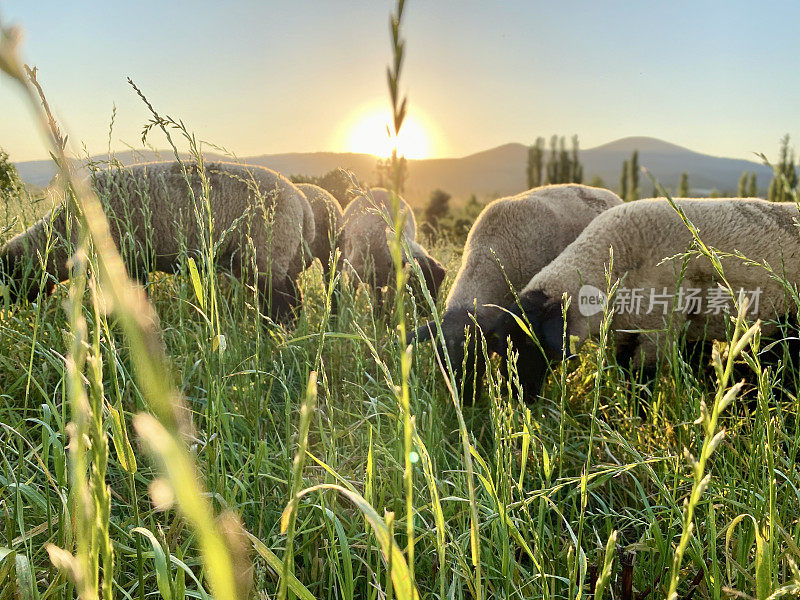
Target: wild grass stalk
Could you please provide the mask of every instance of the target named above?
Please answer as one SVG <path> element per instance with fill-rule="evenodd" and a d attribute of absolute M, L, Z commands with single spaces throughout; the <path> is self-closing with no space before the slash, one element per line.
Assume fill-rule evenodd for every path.
<path fill-rule="evenodd" d="M 104 301 L 111 303 L 130 341 L 139 382 L 160 422 L 144 414 L 137 416 L 137 432 L 149 442 L 152 451 L 162 459 L 178 501 L 188 519 L 197 530 L 212 586 L 218 598 L 235 600 L 238 596 L 231 553 L 222 533 L 214 522 L 193 465 L 179 436 L 189 431 L 186 409 L 172 384 L 154 312 L 142 291 L 129 280 L 120 256 L 111 237 L 107 220 L 97 199 L 84 183 L 75 177 L 65 152 L 66 140 L 58 128 L 36 77 L 36 71 L 28 68 L 25 75 L 18 55 L 18 34 L 4 27 L 0 33 L 0 69 L 18 83 L 40 122 L 76 213 L 80 218 L 80 245 L 72 292 L 71 322 L 75 341 L 67 362 L 76 432 L 73 441 L 73 472 L 76 479 L 78 539 L 76 557 L 50 546 L 50 554 L 56 565 L 71 573 L 78 586 L 82 599 L 96 597 L 97 536 L 103 535 L 104 561 L 109 544 L 107 525 L 101 524 L 94 530 L 96 517 L 86 488 L 81 483 L 85 467 L 83 463 L 84 443 L 89 412 L 82 377 L 85 354 L 85 328 L 79 313 L 85 284 L 87 242 L 91 240 Z M 96 455 L 94 469 L 104 469 L 104 458 Z M 102 515 L 107 513 L 105 506 L 99 506 Z M 103 591 L 112 589 L 110 581 Z"/>
<path fill-rule="evenodd" d="M 686 448 L 685 456 L 692 470 L 693 482 L 690 495 L 685 501 L 683 513 L 682 532 L 674 556 L 667 594 L 667 600 L 674 600 L 678 597 L 677 590 L 683 557 L 695 528 L 694 514 L 704 492 L 711 480 L 711 474 L 706 472 L 706 465 L 712 454 L 725 438 L 725 429 L 718 430 L 718 422 L 721 415 L 735 400 L 743 387 L 742 382 L 729 386 L 735 360 L 749 346 L 753 346 L 754 352 L 758 351 L 757 338 L 760 327 L 760 321 L 748 328 L 744 325 L 747 305 L 746 299 L 740 305 L 729 349 L 724 353 L 716 342 L 712 355 L 712 363 L 717 377 L 716 392 L 710 413 L 705 402 L 701 401 L 701 413 L 695 423 L 701 426 L 706 435 L 697 458 Z"/>
<path fill-rule="evenodd" d="M 293 464 L 292 471 L 291 499 L 285 511 L 285 515 L 282 521 L 282 528 L 286 534 L 286 545 L 283 562 L 283 568 L 278 595 L 278 600 L 285 600 L 289 591 L 288 583 L 290 574 L 294 575 L 293 567 L 294 559 L 294 540 L 296 520 L 296 512 L 302 486 L 302 477 L 308 445 L 309 428 L 317 397 L 317 374 L 312 372 L 309 379 L 305 400 L 301 408 L 298 439 L 298 445 Z"/>
<path fill-rule="evenodd" d="M 595 443 L 598 410 L 607 374 L 606 373 L 609 360 L 607 353 L 613 314 L 613 303 L 619 284 L 619 280 L 612 280 L 614 258 L 612 249 L 609 254 L 609 259 L 606 271 L 606 284 L 608 304 L 604 309 L 599 332 L 595 362 L 595 376 L 586 457 L 581 477 L 580 490 L 580 509 L 578 520 L 575 569 L 571 576 L 571 583 L 582 588 L 587 573 L 586 554 L 582 548 L 584 540 L 585 513 L 588 500 L 587 488 L 588 482 L 588 475 L 592 467 L 592 460 Z M 613 552 L 613 546 L 609 549 Z"/>
<path fill-rule="evenodd" d="M 397 396 L 403 419 L 404 479 L 406 503 L 406 523 L 407 553 L 410 579 L 413 587 L 415 562 L 414 556 L 415 536 L 414 485 L 412 456 L 413 448 L 413 430 L 408 380 L 411 368 L 411 348 L 404 348 L 406 337 L 405 306 L 405 289 L 407 273 L 403 266 L 404 262 L 403 233 L 405 229 L 405 219 L 409 217 L 400 208 L 400 197 L 403 166 L 397 156 L 397 147 L 392 150 L 392 183 L 391 196 L 394 237 L 389 246 L 395 269 L 395 313 L 397 317 L 398 340 L 397 344 L 400 357 L 401 372 Z M 390 20 L 393 62 L 387 69 L 387 75 L 392 111 L 392 134 L 396 140 L 399 136 L 407 111 L 407 98 L 402 96 L 399 88 L 401 71 L 403 64 L 405 43 L 399 34 L 406 0 L 398 0 L 395 13 Z"/>

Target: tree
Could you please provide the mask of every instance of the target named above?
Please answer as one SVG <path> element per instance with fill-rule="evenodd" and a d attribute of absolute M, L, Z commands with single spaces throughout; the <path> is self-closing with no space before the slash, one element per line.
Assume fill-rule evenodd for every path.
<path fill-rule="evenodd" d="M 466 229 L 467 232 L 471 226 L 483 210 L 484 205 L 480 203 L 476 195 L 473 192 L 470 196 L 466 204 L 462 210 L 464 217 L 468 222 Z"/>
<path fill-rule="evenodd" d="M 558 136 L 552 135 L 550 142 L 550 157 L 548 161 L 546 170 L 547 172 L 547 183 L 552 184 L 559 183 L 559 169 L 557 148 L 558 140 Z"/>
<path fill-rule="evenodd" d="M 681 176 L 678 192 L 677 196 L 685 198 L 689 196 L 690 192 L 689 185 L 689 177 L 687 172 L 683 172 Z"/>
<path fill-rule="evenodd" d="M 478 200 L 477 196 L 473 193 L 469 197 L 466 203 L 462 206 L 452 208 L 446 217 L 440 218 L 436 232 L 437 239 L 446 239 L 458 246 L 463 247 L 470 229 L 484 207 Z M 426 221 L 421 227 L 427 233 L 435 233 Z"/>
<path fill-rule="evenodd" d="M 757 176 L 756 172 L 752 172 L 750 176 L 748 185 L 747 194 L 748 197 L 754 197 L 752 198 L 758 197 L 757 180 Z"/>
<path fill-rule="evenodd" d="M 450 211 L 449 203 L 452 195 L 440 189 L 436 189 L 431 193 L 429 201 L 424 211 L 424 219 L 433 228 L 437 227 L 439 220 L 448 215 Z"/>
<path fill-rule="evenodd" d="M 559 143 L 559 159 L 558 161 L 559 165 L 558 172 L 559 170 L 558 183 L 567 183 L 572 181 L 571 177 L 573 172 L 570 156 L 566 148 L 565 138 L 562 136 Z"/>
<path fill-rule="evenodd" d="M 790 139 L 788 133 L 781 139 L 780 160 L 774 167 L 774 175 L 770 183 L 768 191 L 768 200 L 778 202 L 788 201 L 792 200 L 792 193 L 796 191 L 798 186 L 798 176 L 795 164 L 794 150 L 789 145 Z"/>
<path fill-rule="evenodd" d="M 577 183 L 583 183 L 583 167 L 579 160 L 579 140 L 577 135 L 573 135 L 572 140 L 571 175 L 570 182 Z"/>
<path fill-rule="evenodd" d="M 592 187 L 603 188 L 607 188 L 605 181 L 598 175 L 594 175 L 590 181 L 589 181 L 588 185 Z"/>
<path fill-rule="evenodd" d="M 579 159 L 579 142 L 577 134 L 572 137 L 572 151 L 567 150 L 565 136 L 552 135 L 550 139 L 550 148 L 549 157 L 544 167 L 545 179 L 542 179 L 541 174 L 542 169 L 541 164 L 545 151 L 543 138 L 537 138 L 537 143 L 529 148 L 527 170 L 529 188 L 545 183 L 549 184 L 568 183 L 583 183 L 583 167 Z"/>
<path fill-rule="evenodd" d="M 629 164 L 626 159 L 623 163 L 620 177 L 619 190 L 619 195 L 624 202 L 627 198 L 628 192 L 628 168 Z"/>
<path fill-rule="evenodd" d="M 756 172 L 743 171 L 738 183 L 738 196 L 741 197 L 752 197 L 750 198 L 758 197 L 757 182 L 757 176 Z"/>
<path fill-rule="evenodd" d="M 622 170 L 620 176 L 619 191 L 619 195 L 622 200 L 627 202 L 640 199 L 639 176 L 639 171 L 638 150 L 634 150 L 630 159 L 623 161 Z"/>
<path fill-rule="evenodd" d="M 317 185 L 332 194 L 339 202 L 342 208 L 346 207 L 351 198 L 349 192 L 352 186 L 350 178 L 340 169 L 334 169 L 321 176 L 291 175 L 290 180 L 294 183 L 309 183 Z"/>
<path fill-rule="evenodd" d="M 10 160 L 8 154 L 0 148 L 0 198 L 7 199 L 18 195 L 24 186 L 22 181 L 15 166 Z"/>
<path fill-rule="evenodd" d="M 393 187 L 398 193 L 402 194 L 405 189 L 405 184 L 408 176 L 407 163 L 405 156 L 398 156 L 396 148 L 394 149 L 391 156 L 385 159 L 378 159 L 376 164 L 377 180 L 377 187 Z"/>
<path fill-rule="evenodd" d="M 531 145 L 528 150 L 528 161 L 526 170 L 528 189 L 541 186 L 544 183 L 543 178 L 544 156 L 545 148 L 545 140 L 541 137 L 537 137 L 535 144 Z"/>
<path fill-rule="evenodd" d="M 740 177 L 738 184 L 738 197 L 747 197 L 748 182 L 749 178 L 749 174 L 747 171 L 743 171 Z"/>
<path fill-rule="evenodd" d="M 629 169 L 630 182 L 628 188 L 628 197 L 623 199 L 627 201 L 637 200 L 640 198 L 639 179 L 639 171 L 638 150 L 635 149 L 630 160 Z"/>

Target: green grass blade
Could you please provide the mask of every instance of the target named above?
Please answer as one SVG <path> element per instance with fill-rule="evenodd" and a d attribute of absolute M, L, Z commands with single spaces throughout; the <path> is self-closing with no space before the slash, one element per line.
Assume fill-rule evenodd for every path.
<path fill-rule="evenodd" d="M 265 560 L 272 570 L 279 574 L 283 573 L 284 569 L 283 563 L 278 556 L 271 551 L 263 542 L 248 532 L 247 536 L 250 540 L 255 551 Z M 298 580 L 294 574 L 290 573 L 287 579 L 287 585 L 300 600 L 316 600 L 315 596 Z"/>
<path fill-rule="evenodd" d="M 297 498 L 319 490 L 334 490 L 352 502 L 363 514 L 371 526 L 376 538 L 380 545 L 384 556 L 387 560 L 391 551 L 392 563 L 391 576 L 396 597 L 400 600 L 418 600 L 419 596 L 416 587 L 411 579 L 408 565 L 403 556 L 402 551 L 391 536 L 385 521 L 361 495 L 336 484 L 320 484 L 303 490 L 297 494 Z M 282 516 L 282 531 L 288 525 L 289 515 L 292 508 L 288 505 Z"/>
<path fill-rule="evenodd" d="M 164 600 L 174 600 L 172 585 L 169 566 L 169 559 L 165 553 L 161 544 L 154 534 L 148 529 L 141 527 L 133 528 L 131 533 L 138 533 L 146 537 L 150 542 L 152 548 L 156 575 L 156 579 L 158 590 Z"/>

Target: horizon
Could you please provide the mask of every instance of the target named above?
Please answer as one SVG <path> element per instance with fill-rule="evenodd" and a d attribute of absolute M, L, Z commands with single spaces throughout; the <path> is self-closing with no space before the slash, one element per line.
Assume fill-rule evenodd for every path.
<path fill-rule="evenodd" d="M 676 186 L 683 173 L 688 175 L 692 192 L 701 196 L 717 191 L 733 195 L 743 172 L 756 173 L 762 190 L 771 177 L 772 170 L 754 157 L 751 161 L 696 153 L 692 150 L 657 138 L 627 137 L 582 150 L 581 155 L 585 183 L 606 188 L 618 180 L 620 167 L 634 150 L 638 150 L 640 165 L 647 168 L 646 179 L 651 177 L 667 188 Z M 421 206 L 435 189 L 445 190 L 460 202 L 474 195 L 483 200 L 516 194 L 526 189 L 525 162 L 528 153 L 524 144 L 512 142 L 463 157 L 423 159 L 409 159 L 404 198 L 413 205 Z M 206 161 L 237 162 L 258 167 L 266 167 L 288 176 L 320 177 L 338 168 L 347 168 L 362 182 L 374 181 L 377 157 L 372 154 L 323 152 L 267 154 L 233 157 L 221 156 L 215 148 L 207 148 Z M 21 177 L 27 183 L 39 186 L 47 186 L 56 168 L 50 159 L 16 163 Z M 115 154 L 125 164 L 172 159 L 172 150 L 159 149 L 137 156 L 128 152 Z M 102 154 L 91 158 L 102 162 L 106 157 Z"/>
<path fill-rule="evenodd" d="M 758 156 L 754 153 L 752 157 L 738 157 L 708 154 L 669 140 L 645 136 L 631 135 L 609 140 L 590 147 L 581 147 L 580 152 L 591 151 L 629 140 L 640 139 L 656 142 L 660 145 L 671 146 L 687 152 L 697 153 L 716 158 L 735 160 L 743 160 L 763 165 Z M 298 152 L 293 151 L 268 153 L 259 153 L 231 156 L 231 160 L 277 156 L 307 155 L 320 154 L 334 154 L 364 156 L 379 159 L 386 157 L 374 153 L 345 150 L 311 150 Z M 459 160 L 476 155 L 494 151 L 507 146 L 521 146 L 526 147 L 530 145 L 517 141 L 510 141 L 462 155 L 428 157 L 424 158 L 406 158 L 410 162 L 417 162 L 437 160 Z M 127 152 L 153 152 L 167 156 L 172 156 L 173 150 L 168 147 L 131 148 L 127 147 L 114 151 L 115 155 L 123 154 Z M 12 162 L 19 164 L 33 162 L 52 162 L 51 158 L 47 157 L 21 161 L 17 161 L 12 158 Z M 205 148 L 205 153 L 221 156 L 225 156 L 219 148 L 209 147 Z M 90 152 L 89 157 L 98 157 L 107 155 L 106 150 L 99 152 Z M 549 152 L 549 138 L 546 138 L 547 152 Z M 648 150 L 639 150 L 645 154 Z"/>
<path fill-rule="evenodd" d="M 653 137 L 703 154 L 756 161 L 758 151 L 774 159 L 783 134 L 800 140 L 800 124 L 794 106 L 800 94 L 800 83 L 788 76 L 800 44 L 791 26 L 800 7 L 784 0 L 753 6 L 741 0 L 728 4 L 722 13 L 714 2 L 679 2 L 667 7 L 638 7 L 619 2 L 600 7 L 586 0 L 576 0 L 571 11 L 513 1 L 492 7 L 479 2 L 410 2 L 407 7 L 405 80 L 410 109 L 405 131 L 416 131 L 416 139 L 399 143 L 407 158 L 461 158 L 511 143 L 531 144 L 538 136 L 578 134 L 583 150 L 628 137 Z M 23 57 L 40 68 L 39 77 L 57 115 L 74 144 L 71 149 L 105 154 L 113 105 L 118 107 L 111 149 L 138 148 L 147 110 L 124 79 L 130 75 L 161 113 L 181 118 L 198 136 L 243 156 L 316 152 L 386 154 L 387 143 L 380 116 L 389 113 L 384 91 L 389 2 L 351 2 L 336 6 L 305 1 L 286 6 L 243 2 L 220 7 L 205 0 L 190 12 L 180 3 L 163 6 L 147 0 L 134 6 L 123 4 L 98 7 L 86 1 L 67 6 L 48 0 L 32 5 L 0 5 L 4 23 L 16 23 L 24 28 Z M 0 102 L 6 109 L 0 128 L 0 145 L 16 163 L 48 159 L 29 112 L 16 89 L 1 83 Z M 732 43 L 730 34 L 738 30 L 747 34 Z M 155 147 L 166 147 L 164 139 L 153 137 Z M 660 33 L 674 44 L 658 42 Z"/>

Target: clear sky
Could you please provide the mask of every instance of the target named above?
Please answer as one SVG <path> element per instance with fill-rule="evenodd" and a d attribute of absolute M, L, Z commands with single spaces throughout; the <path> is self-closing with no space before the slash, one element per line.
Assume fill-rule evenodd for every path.
<path fill-rule="evenodd" d="M 584 148 L 632 135 L 654 136 L 710 154 L 748 158 L 757 150 L 775 156 L 779 138 L 787 131 L 800 146 L 800 2 L 725 0 L 545 0 L 407 0 L 405 30 L 407 50 L 404 79 L 412 116 L 428 139 L 431 156 L 460 156 L 512 141 L 529 143 L 539 135 L 578 133 Z M 370 115 L 388 105 L 384 70 L 389 57 L 388 16 L 393 3 L 387 0 L 165 1 L 0 0 L 0 16 L 25 28 L 24 57 L 40 68 L 40 80 L 74 142 L 84 142 L 92 153 L 105 151 L 112 105 L 118 110 L 113 146 L 138 145 L 146 111 L 124 79 L 131 76 L 161 112 L 183 119 L 200 137 L 242 155 L 299 151 L 358 150 L 358 132 Z M 0 79 L 0 145 L 17 161 L 46 157 L 27 108 L 7 79 Z"/>

